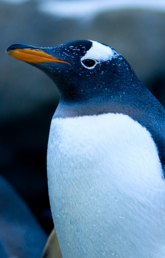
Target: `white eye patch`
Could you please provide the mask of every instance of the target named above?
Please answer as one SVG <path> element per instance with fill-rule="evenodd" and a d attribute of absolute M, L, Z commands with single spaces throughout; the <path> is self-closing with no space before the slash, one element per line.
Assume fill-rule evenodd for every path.
<path fill-rule="evenodd" d="M 100 43 L 99 42 L 90 40 L 92 42 L 92 46 L 87 52 L 81 59 L 82 62 L 85 59 L 91 59 L 97 61 L 97 62 L 102 61 L 110 60 L 112 59 L 114 55 L 114 51 L 111 48 Z M 116 58 L 116 55 L 115 56 Z"/>

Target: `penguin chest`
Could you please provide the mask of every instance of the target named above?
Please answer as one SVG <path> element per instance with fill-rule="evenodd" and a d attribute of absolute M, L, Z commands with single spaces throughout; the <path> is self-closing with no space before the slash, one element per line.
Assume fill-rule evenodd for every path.
<path fill-rule="evenodd" d="M 79 117 L 73 118 L 56 118 L 52 120 L 48 145 L 48 155 L 47 159 L 48 167 L 48 180 L 49 194 L 52 214 L 63 258 L 82 258 L 119 257 L 123 258 L 130 257 L 136 258 L 157 257 L 165 257 L 165 239 L 164 241 L 165 227 L 164 223 L 165 217 L 165 189 L 162 177 L 162 171 L 156 147 L 149 132 L 143 127 L 128 116 L 121 114 L 102 114 L 104 115 Z"/>

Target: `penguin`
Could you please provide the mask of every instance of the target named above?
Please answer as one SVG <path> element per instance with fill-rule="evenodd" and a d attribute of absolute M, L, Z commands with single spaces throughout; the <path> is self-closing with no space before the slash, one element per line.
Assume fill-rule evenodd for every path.
<path fill-rule="evenodd" d="M 165 154 L 165 110 L 159 102 L 139 80 L 130 65 L 120 53 L 108 45 L 92 40 L 76 40 L 54 47 L 37 47 L 21 44 L 13 44 L 7 49 L 7 53 L 15 58 L 26 62 L 38 68 L 47 74 L 55 83 L 59 90 L 60 100 L 51 122 L 48 144 L 47 160 L 48 185 L 51 210 L 59 244 L 63 258 L 99 258 L 103 257 L 114 258 L 156 258 L 165 257 L 165 185 L 164 176 Z"/>
<path fill-rule="evenodd" d="M 16 191 L 10 183 L 0 174 L 0 258 L 6 258 L 19 257 L 28 258 L 41 257 L 43 249 L 43 245 L 45 244 L 47 237 L 44 231 L 39 224 L 27 205 L 21 197 Z"/>

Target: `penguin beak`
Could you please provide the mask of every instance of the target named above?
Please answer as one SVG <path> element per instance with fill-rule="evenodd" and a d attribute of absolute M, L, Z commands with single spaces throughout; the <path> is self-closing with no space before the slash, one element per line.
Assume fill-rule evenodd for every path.
<path fill-rule="evenodd" d="M 13 58 L 29 63 L 33 64 L 36 63 L 51 63 L 49 62 L 65 63 L 71 65 L 69 62 L 63 60 L 50 55 L 42 50 L 44 48 L 38 48 L 30 45 L 20 44 L 13 44 L 7 48 L 6 53 L 13 57 Z"/>

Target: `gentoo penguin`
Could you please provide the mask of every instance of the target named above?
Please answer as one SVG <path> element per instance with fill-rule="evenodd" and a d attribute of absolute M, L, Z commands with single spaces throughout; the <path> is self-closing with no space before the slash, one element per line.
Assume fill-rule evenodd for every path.
<path fill-rule="evenodd" d="M 162 106 L 138 79 L 129 64 L 116 50 L 109 46 L 92 40 L 79 40 L 70 42 L 54 47 L 37 47 L 20 44 L 13 44 L 7 49 L 7 53 L 15 58 L 29 63 L 45 72 L 57 85 L 60 95 L 60 101 L 51 123 L 48 147 L 47 162 L 48 182 L 51 210 L 63 258 L 99 258 L 103 257 L 112 258 L 156 258 L 165 257 L 165 185 L 164 176 L 165 154 L 165 112 Z"/>

